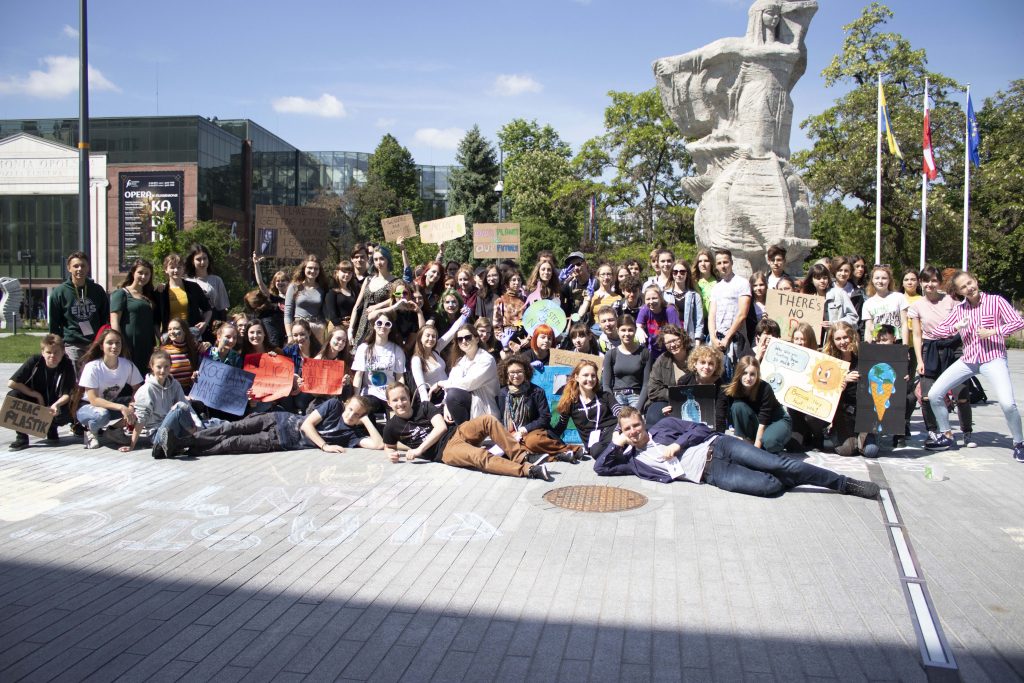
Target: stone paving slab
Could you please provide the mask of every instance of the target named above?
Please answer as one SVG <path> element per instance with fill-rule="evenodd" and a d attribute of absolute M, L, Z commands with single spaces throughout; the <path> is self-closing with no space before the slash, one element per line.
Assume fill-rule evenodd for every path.
<path fill-rule="evenodd" d="M 312 451 L 168 461 L 106 449 L 87 452 L 69 436 L 57 447 L 7 452 L 12 433 L 0 438 L 0 681 L 303 680 L 438 681 L 523 680 L 691 680 L 695 681 L 926 680 L 918 645 L 879 503 L 807 488 L 766 500 L 726 493 L 711 487 L 598 478 L 588 465 L 555 465 L 555 484 L 490 476 L 434 464 L 389 464 L 377 453 L 356 450 L 339 456 Z M 891 487 L 964 681 L 1001 681 L 1024 679 L 1024 466 L 1012 461 L 999 405 L 991 403 L 975 410 L 980 448 L 935 455 L 916 448 L 884 451 L 877 464 L 813 453 L 812 461 L 860 478 L 879 473 Z M 580 513 L 555 509 L 541 497 L 552 487 L 588 483 L 625 487 L 650 497 L 648 506 L 626 513 Z M 1024 394 L 1024 353 L 1010 353 L 1016 391 Z M 925 481 L 924 463 L 942 463 L 946 481 Z"/>

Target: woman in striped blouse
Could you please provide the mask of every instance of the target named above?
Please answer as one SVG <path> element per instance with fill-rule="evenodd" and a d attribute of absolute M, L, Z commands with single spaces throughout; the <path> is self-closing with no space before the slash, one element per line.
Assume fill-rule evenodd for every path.
<path fill-rule="evenodd" d="M 1013 440 L 1013 457 L 1019 462 L 1024 462 L 1024 433 L 1019 412 L 1015 400 L 1008 366 L 1005 337 L 1024 327 L 1024 321 L 1007 300 L 1000 296 L 981 292 L 975 277 L 965 271 L 957 271 L 952 278 L 952 291 L 963 299 L 931 333 L 936 338 L 951 337 L 959 332 L 963 342 L 963 355 L 939 376 L 928 393 L 931 405 L 941 405 L 948 390 L 981 373 L 996 392 Z M 925 443 L 925 447 L 932 450 L 944 450 L 955 446 L 950 429 L 948 415 L 945 410 L 935 410 L 935 415 L 938 426 L 938 437 Z"/>

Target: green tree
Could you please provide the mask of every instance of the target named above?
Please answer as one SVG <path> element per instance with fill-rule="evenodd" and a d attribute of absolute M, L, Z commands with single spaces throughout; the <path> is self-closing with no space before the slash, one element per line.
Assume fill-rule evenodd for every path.
<path fill-rule="evenodd" d="M 793 162 L 802 168 L 814 200 L 812 211 L 813 235 L 821 243 L 812 257 L 857 252 L 873 259 L 875 210 L 875 152 L 878 74 L 883 77 L 891 125 L 906 159 L 904 164 L 884 151 L 882 185 L 882 260 L 896 268 L 917 267 L 920 242 L 922 100 L 926 76 L 929 80 L 933 145 L 941 177 L 930 185 L 928 211 L 928 262 L 944 265 L 955 263 L 958 248 L 956 212 L 951 208 L 957 188 L 962 185 L 962 110 L 949 96 L 961 88 L 953 79 L 928 70 L 925 50 L 915 50 L 901 34 L 879 30 L 894 14 L 886 7 L 876 2 L 866 7 L 860 17 L 843 28 L 846 34 L 842 49 L 823 72 L 827 87 L 843 84 L 853 87 L 824 112 L 801 123 L 813 145 L 811 149 L 794 155 Z"/>
<path fill-rule="evenodd" d="M 640 240 L 649 243 L 667 244 L 679 240 L 693 242 L 693 203 L 683 190 L 680 181 L 692 166 L 682 135 L 665 112 L 658 91 L 654 88 L 640 93 L 609 91 L 611 102 L 604 111 L 605 133 L 584 143 L 572 164 L 572 171 L 581 178 L 578 187 L 585 195 L 596 194 L 605 210 L 615 217 L 605 235 L 611 244 Z M 678 211 L 683 207 L 690 207 L 690 211 Z"/>
<path fill-rule="evenodd" d="M 230 301 L 239 308 L 246 292 L 251 289 L 243 274 L 251 271 L 237 258 L 239 241 L 231 236 L 229 229 L 215 221 L 197 221 L 190 229 L 184 230 L 179 227 L 173 211 L 169 211 L 157 219 L 155 241 L 139 246 L 139 255 L 154 264 L 154 281 L 165 284 L 167 280 L 162 265 L 167 254 L 176 253 L 184 258 L 194 243 L 203 244 L 209 251 L 216 274 L 222 278 L 228 291 Z"/>
<path fill-rule="evenodd" d="M 444 245 L 446 257 L 467 263 L 472 255 L 472 225 L 479 222 L 490 222 L 496 220 L 496 211 L 498 196 L 494 189 L 499 179 L 499 164 L 493 145 L 482 135 L 478 126 L 474 125 L 461 140 L 456 155 L 457 167 L 451 171 L 449 178 L 448 213 L 452 215 L 464 214 L 467 226 L 467 235 Z"/>
<path fill-rule="evenodd" d="M 977 273 L 983 287 L 999 291 L 1019 302 L 1024 296 L 1024 176 L 1021 172 L 1024 158 L 1020 143 L 1024 136 L 1024 80 L 1014 80 L 1007 91 L 1001 91 L 986 100 L 982 109 L 977 112 L 981 143 L 981 167 L 971 169 L 971 224 L 969 268 Z"/>
<path fill-rule="evenodd" d="M 417 220 L 421 218 L 422 204 L 419 194 L 418 172 L 412 154 L 390 134 L 386 134 L 369 158 L 367 183 L 352 194 L 351 200 L 356 204 L 350 211 L 355 217 L 358 237 L 362 240 L 382 241 L 383 237 L 380 219 L 411 212 Z"/>

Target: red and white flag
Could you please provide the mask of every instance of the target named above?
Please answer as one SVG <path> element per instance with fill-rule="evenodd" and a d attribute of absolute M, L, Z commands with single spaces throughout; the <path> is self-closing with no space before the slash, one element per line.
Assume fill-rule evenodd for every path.
<path fill-rule="evenodd" d="M 924 95 L 924 113 L 923 136 L 923 165 L 922 172 L 927 176 L 928 180 L 934 180 L 938 173 L 933 151 L 930 127 L 930 121 L 927 90 Z"/>

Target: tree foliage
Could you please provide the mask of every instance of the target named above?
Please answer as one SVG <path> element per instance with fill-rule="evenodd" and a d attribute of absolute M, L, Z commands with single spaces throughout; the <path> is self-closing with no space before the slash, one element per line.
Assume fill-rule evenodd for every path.
<path fill-rule="evenodd" d="M 585 142 L 572 162 L 573 172 L 580 177 L 579 186 L 585 194 L 596 194 L 613 219 L 604 233 L 609 244 L 640 240 L 650 243 L 667 244 L 678 240 L 693 241 L 693 212 L 676 210 L 693 204 L 679 183 L 692 166 L 682 135 L 665 112 L 658 91 L 653 88 L 639 93 L 609 91 L 611 102 L 604 111 L 605 133 Z"/>
<path fill-rule="evenodd" d="M 390 134 L 385 134 L 369 159 L 367 181 L 365 185 L 353 189 L 346 202 L 350 209 L 358 238 L 362 240 L 382 241 L 383 233 L 380 224 L 381 219 L 405 213 L 412 213 L 417 220 L 421 218 L 422 204 L 419 194 L 418 172 L 412 154 Z"/>
<path fill-rule="evenodd" d="M 230 302 L 241 303 L 245 294 L 250 288 L 243 274 L 249 272 L 244 266 L 244 262 L 238 258 L 239 240 L 231 236 L 229 229 L 215 221 L 196 221 L 190 229 L 184 230 L 179 227 L 173 211 L 169 211 L 157 219 L 155 241 L 138 246 L 140 257 L 149 260 L 154 266 L 154 282 L 166 283 L 167 279 L 162 264 L 168 254 L 176 253 L 184 259 L 194 243 L 203 244 L 209 251 L 215 273 L 222 278 L 228 291 Z"/>
<path fill-rule="evenodd" d="M 499 179 L 499 165 L 497 155 L 492 144 L 482 135 L 478 126 L 474 125 L 461 140 L 457 150 L 456 159 L 458 167 L 452 169 L 449 178 L 448 215 L 464 215 L 467 226 L 467 236 L 446 244 L 446 257 L 467 263 L 472 255 L 472 225 L 479 222 L 493 222 L 497 217 L 498 195 L 494 189 Z"/>
<path fill-rule="evenodd" d="M 884 150 L 882 181 L 882 261 L 899 268 L 918 266 L 920 239 L 922 110 L 925 78 L 929 80 L 932 141 L 941 178 L 929 186 L 927 260 L 938 265 L 953 265 L 959 261 L 959 213 L 954 206 L 963 182 L 963 110 L 950 96 L 962 88 L 955 80 L 928 70 L 925 50 L 916 50 L 899 34 L 880 30 L 894 15 L 886 6 L 872 2 L 855 21 L 845 26 L 846 37 L 842 49 L 823 72 L 827 86 L 846 84 L 853 87 L 824 112 L 801 123 L 814 147 L 793 156 L 794 163 L 803 167 L 803 176 L 816 201 L 812 211 L 813 235 L 820 243 L 812 257 L 842 253 L 860 253 L 872 260 L 874 252 L 877 77 L 882 75 L 892 128 L 906 159 L 904 164 Z"/>

